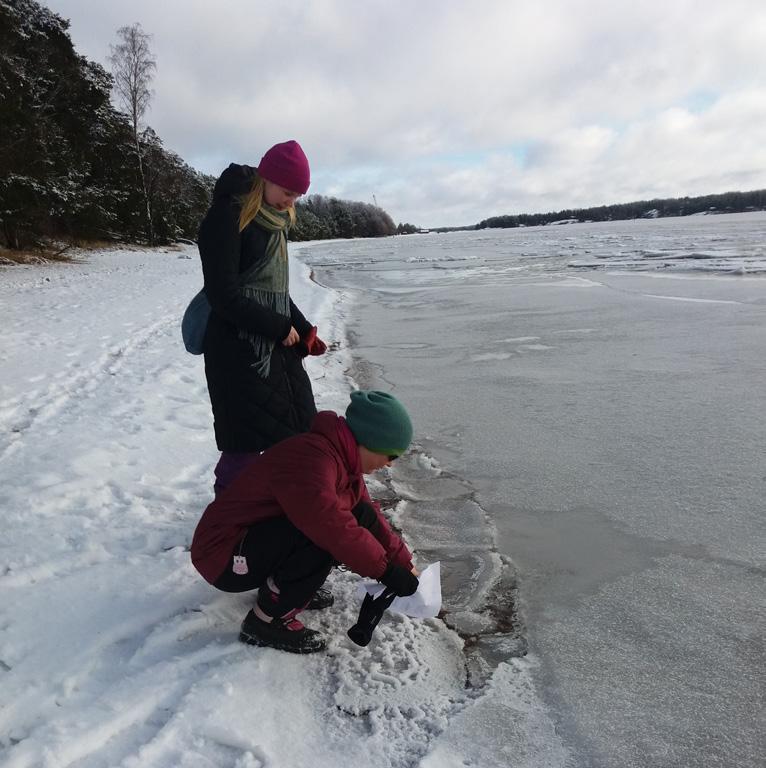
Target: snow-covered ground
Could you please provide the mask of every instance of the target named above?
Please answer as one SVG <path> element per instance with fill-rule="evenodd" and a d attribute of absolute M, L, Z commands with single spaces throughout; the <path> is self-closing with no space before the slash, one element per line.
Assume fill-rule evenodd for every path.
<path fill-rule="evenodd" d="M 91 253 L 79 264 L 5 268 L 0 273 L 2 336 L 0 357 L 0 766 L 92 767 L 350 767 L 564 766 L 568 758 L 532 685 L 533 658 L 502 663 L 481 690 L 467 688 L 462 641 L 440 621 L 386 616 L 368 649 L 357 648 L 345 636 L 358 611 L 354 576 L 340 572 L 331 577 L 337 606 L 306 621 L 332 637 L 327 654 L 299 657 L 237 643 L 237 627 L 252 598 L 217 593 L 191 567 L 187 550 L 196 521 L 210 499 L 212 468 L 217 458 L 201 359 L 186 355 L 179 338 L 179 319 L 186 303 L 199 287 L 201 274 L 194 247 L 178 251 L 106 251 Z M 309 363 L 319 408 L 345 408 L 351 363 L 345 340 L 346 297 L 311 283 L 307 269 L 294 260 L 291 293 L 336 350 Z"/>

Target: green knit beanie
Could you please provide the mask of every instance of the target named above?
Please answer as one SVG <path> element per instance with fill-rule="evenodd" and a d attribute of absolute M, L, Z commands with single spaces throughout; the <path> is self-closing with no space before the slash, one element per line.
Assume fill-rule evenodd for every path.
<path fill-rule="evenodd" d="M 384 455 L 399 456 L 406 451 L 412 439 L 413 431 L 411 420 L 404 407 L 395 397 L 385 392 L 373 390 L 351 392 L 351 401 L 345 413 L 345 419 L 357 442 L 372 452 Z"/>

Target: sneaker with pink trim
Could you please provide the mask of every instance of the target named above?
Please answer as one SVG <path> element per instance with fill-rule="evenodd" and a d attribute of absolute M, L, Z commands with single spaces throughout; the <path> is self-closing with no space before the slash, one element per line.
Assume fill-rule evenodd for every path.
<path fill-rule="evenodd" d="M 269 617 L 257 608 L 258 614 L 253 609 L 248 613 L 242 623 L 238 640 L 247 644 L 263 647 L 269 647 L 293 653 L 304 654 L 313 653 L 325 650 L 326 642 L 319 632 L 307 628 L 296 618 L 297 610 L 293 610 L 281 617 Z"/>

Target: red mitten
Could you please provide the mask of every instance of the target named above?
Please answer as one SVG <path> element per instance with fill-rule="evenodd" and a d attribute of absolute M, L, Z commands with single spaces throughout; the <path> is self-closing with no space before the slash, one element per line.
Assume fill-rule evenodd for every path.
<path fill-rule="evenodd" d="M 327 347 L 326 343 L 317 336 L 309 347 L 309 354 L 315 356 L 323 355 L 326 351 Z"/>
<path fill-rule="evenodd" d="M 326 352 L 327 346 L 317 335 L 317 327 L 313 326 L 304 336 L 301 341 L 308 355 L 317 356 L 324 354 Z"/>

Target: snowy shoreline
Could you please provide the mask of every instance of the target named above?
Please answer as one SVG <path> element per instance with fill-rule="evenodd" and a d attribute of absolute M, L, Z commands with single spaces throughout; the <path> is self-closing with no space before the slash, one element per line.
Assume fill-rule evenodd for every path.
<path fill-rule="evenodd" d="M 196 251 L 191 247 L 181 252 L 102 251 L 88 254 L 86 263 L 2 268 L 0 294 L 7 318 L 1 357 L 6 374 L 0 386 L 3 540 L 0 544 L 0 761 L 5 766 L 237 766 L 452 766 L 469 759 L 483 765 L 503 765 L 509 744 L 542 758 L 528 765 L 562 764 L 564 750 L 530 683 L 534 659 L 515 659 L 500 665 L 481 691 L 466 690 L 463 642 L 439 620 L 416 621 L 393 615 L 385 618 L 368 649 L 354 647 L 344 634 L 357 615 L 356 578 L 341 572 L 332 576 L 337 607 L 306 619 L 330 637 L 328 652 L 320 657 L 298 658 L 237 643 L 236 630 L 253 597 L 218 594 L 194 573 L 186 551 L 196 522 L 210 497 L 210 478 L 217 455 L 201 361 L 186 354 L 179 339 L 179 315 L 202 281 Z M 295 259 L 292 292 L 328 343 L 343 340 L 348 306 L 343 295 L 316 288 L 308 269 Z M 353 353 L 342 344 L 332 354 L 309 362 L 319 408 L 344 409 L 353 372 Z M 483 723 L 490 715 L 504 724 L 489 733 Z"/>

